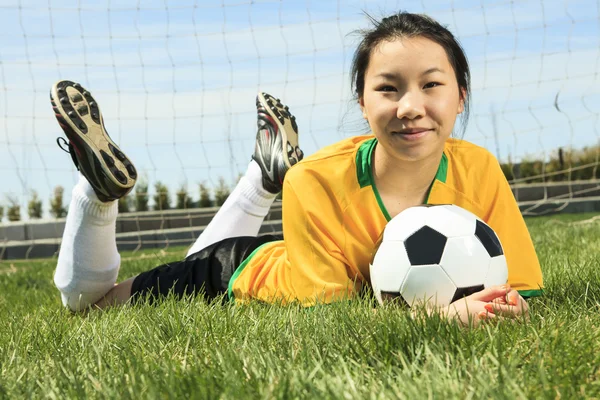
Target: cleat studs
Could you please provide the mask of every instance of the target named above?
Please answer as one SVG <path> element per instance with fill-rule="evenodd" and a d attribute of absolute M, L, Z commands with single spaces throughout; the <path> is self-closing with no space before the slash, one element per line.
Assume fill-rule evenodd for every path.
<path fill-rule="evenodd" d="M 126 156 L 119 150 L 111 144 L 109 144 L 109 148 L 116 158 L 123 162 L 126 160 Z"/>
<path fill-rule="evenodd" d="M 69 110 L 68 115 L 71 118 L 75 118 L 76 116 L 75 112 L 74 111 L 70 111 Z"/>
<path fill-rule="evenodd" d="M 72 86 L 75 88 L 79 88 L 82 86 L 78 83 L 74 83 Z"/>
<path fill-rule="evenodd" d="M 100 150 L 101 155 L 106 164 L 110 167 L 113 167 L 115 164 L 114 160 L 112 157 L 102 150 Z"/>
<path fill-rule="evenodd" d="M 124 173 L 119 170 L 117 170 L 113 173 L 114 175 L 120 183 L 125 184 L 126 184 L 127 180 L 127 179 Z"/>
<path fill-rule="evenodd" d="M 79 102 L 83 100 L 83 96 L 82 98 L 81 94 L 77 94 L 75 95 L 70 99 L 74 102 Z"/>
<path fill-rule="evenodd" d="M 97 104 L 93 101 L 92 101 L 89 103 L 90 107 L 95 108 L 97 107 Z"/>
<path fill-rule="evenodd" d="M 82 130 L 86 130 L 86 128 L 87 128 L 85 123 L 82 121 L 81 121 L 78 123 L 78 127 Z"/>
<path fill-rule="evenodd" d="M 78 115 L 84 116 L 88 114 L 89 112 L 88 107 L 84 105 L 78 108 L 77 111 L 80 114 Z"/>
<path fill-rule="evenodd" d="M 60 99 L 60 103 L 64 105 L 69 104 L 69 102 L 67 98 L 65 97 L 61 97 Z"/>
<path fill-rule="evenodd" d="M 135 179 L 137 177 L 137 173 L 133 165 L 129 164 L 126 168 L 128 172 L 131 179 Z"/>

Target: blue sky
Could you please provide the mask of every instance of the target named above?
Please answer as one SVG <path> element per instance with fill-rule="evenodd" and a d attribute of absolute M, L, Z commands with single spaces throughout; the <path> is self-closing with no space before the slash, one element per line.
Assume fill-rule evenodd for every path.
<path fill-rule="evenodd" d="M 399 9 L 430 14 L 457 34 L 467 53 L 473 74 L 472 115 L 464 138 L 489 148 L 500 160 L 547 156 L 559 146 L 579 148 L 600 142 L 600 81 L 600 7 L 596 0 L 444 1 L 303 1 L 299 0 L 247 1 L 70 1 L 4 0 L 0 2 L 0 174 L 3 187 L 0 191 L 0 204 L 7 204 L 6 194 L 18 198 L 24 208 L 32 190 L 39 192 L 45 207 L 56 184 L 66 187 L 67 201 L 77 176 L 69 157 L 57 148 L 54 140 L 62 133 L 55 121 L 47 98 L 50 87 L 58 78 L 79 81 L 93 93 L 101 106 L 109 133 L 122 146 L 151 185 L 159 179 L 174 189 L 185 185 L 195 199 L 199 181 L 213 186 L 221 175 L 231 183 L 245 168 L 253 149 L 255 119 L 254 96 L 259 89 L 282 98 L 297 117 L 301 133 L 301 144 L 307 154 L 350 135 L 367 132 L 350 93 L 348 70 L 358 36 L 349 33 L 368 26 L 363 10 L 380 17 Z M 496 128 L 491 114 L 496 113 Z"/>

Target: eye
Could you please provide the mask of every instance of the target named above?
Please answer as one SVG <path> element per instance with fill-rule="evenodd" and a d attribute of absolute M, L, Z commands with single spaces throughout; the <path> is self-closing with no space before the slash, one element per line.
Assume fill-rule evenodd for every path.
<path fill-rule="evenodd" d="M 423 88 L 426 89 L 432 88 L 438 86 L 439 86 L 442 84 L 438 82 L 430 82 L 426 84 Z"/>
<path fill-rule="evenodd" d="M 378 86 L 377 91 L 388 92 L 395 92 L 397 91 L 395 87 L 388 85 L 383 85 L 379 87 Z"/>

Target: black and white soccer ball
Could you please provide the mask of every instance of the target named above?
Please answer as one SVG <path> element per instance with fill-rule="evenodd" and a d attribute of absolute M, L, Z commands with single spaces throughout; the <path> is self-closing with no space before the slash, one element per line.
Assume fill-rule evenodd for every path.
<path fill-rule="evenodd" d="M 495 232 L 485 223 L 472 213 L 455 205 L 412 206 L 389 221 L 385 228 L 379 245 L 374 254 L 370 267 L 370 279 L 377 300 L 381 303 L 390 298 L 404 302 L 410 306 L 417 301 L 421 301 L 438 306 L 445 306 L 461 298 L 491 286 L 505 284 L 508 277 L 508 270 L 502 246 Z"/>

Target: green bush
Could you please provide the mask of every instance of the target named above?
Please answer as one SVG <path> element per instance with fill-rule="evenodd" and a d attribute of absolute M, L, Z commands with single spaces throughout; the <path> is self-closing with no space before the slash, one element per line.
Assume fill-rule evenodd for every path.
<path fill-rule="evenodd" d="M 37 192 L 36 191 L 32 191 L 32 196 L 28 204 L 28 214 L 31 219 L 40 219 L 42 216 L 42 203 L 38 196 Z"/>
<path fill-rule="evenodd" d="M 177 209 L 185 209 L 190 208 L 191 204 L 191 199 L 188 194 L 187 191 L 186 186 L 182 185 L 176 194 L 177 201 L 176 206 Z"/>
<path fill-rule="evenodd" d="M 135 189 L 135 210 L 139 212 L 147 211 L 149 210 L 148 205 L 149 198 L 148 193 L 148 183 L 142 180 L 137 182 Z"/>
<path fill-rule="evenodd" d="M 202 208 L 206 208 L 214 206 L 213 205 L 213 201 L 211 198 L 210 192 L 209 190 L 204 183 L 200 183 L 199 186 L 199 192 L 200 196 L 199 198 L 198 207 Z"/>
<path fill-rule="evenodd" d="M 50 202 L 50 214 L 55 218 L 62 218 L 66 216 L 67 212 L 66 208 L 64 207 L 63 202 L 64 188 L 61 186 L 56 186 L 54 190 L 53 197 Z"/>
<path fill-rule="evenodd" d="M 154 210 L 167 210 L 171 208 L 170 195 L 169 197 L 168 187 L 159 181 L 155 183 L 154 187 L 156 192 L 153 198 L 154 200 Z"/>

